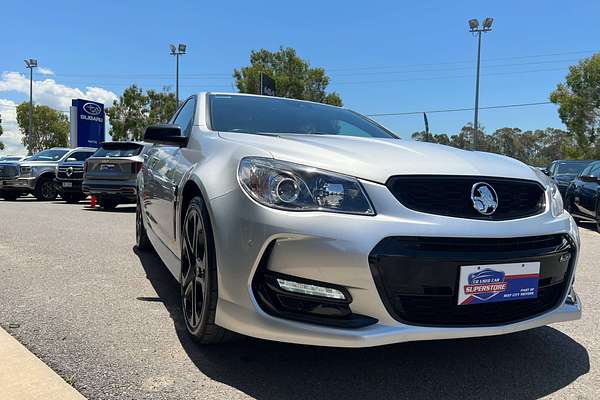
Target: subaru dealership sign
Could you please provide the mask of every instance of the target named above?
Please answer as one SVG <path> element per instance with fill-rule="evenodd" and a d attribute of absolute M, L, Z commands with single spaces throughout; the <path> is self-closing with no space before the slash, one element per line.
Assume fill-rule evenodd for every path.
<path fill-rule="evenodd" d="M 71 147 L 100 147 L 101 142 L 105 141 L 105 122 L 104 105 L 101 103 L 80 99 L 73 99 L 70 114 L 71 118 L 70 135 L 70 143 Z"/>

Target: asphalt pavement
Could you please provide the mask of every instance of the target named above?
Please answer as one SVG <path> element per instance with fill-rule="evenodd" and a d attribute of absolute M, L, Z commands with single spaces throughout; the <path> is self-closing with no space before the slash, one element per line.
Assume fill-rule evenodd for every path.
<path fill-rule="evenodd" d="M 535 399 L 544 397 L 560 399 L 596 399 L 600 397 L 600 303 L 598 299 L 600 283 L 600 234 L 582 224 L 580 228 L 583 244 L 575 286 L 584 304 L 583 320 L 496 337 L 400 344 L 368 349 L 336 349 L 284 344 L 246 338 L 228 344 L 206 347 L 197 346 L 188 338 L 180 312 L 178 284 L 154 253 L 140 253 L 134 247 L 135 215 L 133 206 L 121 206 L 112 212 L 89 208 L 89 203 L 69 205 L 59 201 L 43 203 L 29 198 L 14 202 L 0 201 L 0 325 L 89 399 L 365 399 Z"/>

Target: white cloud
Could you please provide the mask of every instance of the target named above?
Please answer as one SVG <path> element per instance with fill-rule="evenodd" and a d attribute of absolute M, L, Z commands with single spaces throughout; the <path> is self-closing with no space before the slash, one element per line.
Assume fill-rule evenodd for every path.
<path fill-rule="evenodd" d="M 84 91 L 78 88 L 69 87 L 62 84 L 58 83 L 53 79 L 45 79 L 33 82 L 33 93 L 34 103 L 39 104 L 43 104 L 62 111 L 68 111 L 71 104 L 71 100 L 79 98 L 96 101 L 109 105 L 117 98 L 117 95 L 111 91 L 98 87 L 87 86 Z M 0 92 L 7 91 L 15 91 L 29 96 L 29 79 L 22 74 L 17 72 L 3 72 L 0 81 Z"/>
<path fill-rule="evenodd" d="M 71 100 L 78 98 L 100 102 L 108 106 L 118 97 L 115 93 L 100 87 L 89 86 L 83 90 L 58 83 L 53 79 L 33 80 L 33 98 L 35 104 L 42 104 L 61 111 L 68 112 L 71 105 Z M 6 99 L 0 99 L 0 114 L 2 114 L 4 132 L 0 139 L 5 145 L 5 150 L 0 153 L 20 154 L 26 152 L 21 143 L 21 136 L 16 123 L 16 102 Z M 0 92 L 16 92 L 29 96 L 29 79 L 19 72 L 3 72 L 0 79 Z"/>
<path fill-rule="evenodd" d="M 0 99 L 0 113 L 2 116 L 2 123 L 3 133 L 0 137 L 0 141 L 4 143 L 5 148 L 0 154 L 12 154 L 25 155 L 26 153 L 25 147 L 21 144 L 21 138 L 22 136 L 17 126 L 16 113 L 16 108 L 17 104 L 13 101 L 4 99 Z"/>
<path fill-rule="evenodd" d="M 54 75 L 54 73 L 50 68 L 42 67 L 38 67 L 37 72 L 40 74 L 48 76 L 49 75 Z"/>

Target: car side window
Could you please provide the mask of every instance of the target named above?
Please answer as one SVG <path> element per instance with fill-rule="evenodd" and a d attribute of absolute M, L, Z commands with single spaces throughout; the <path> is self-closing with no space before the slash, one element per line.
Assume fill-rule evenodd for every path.
<path fill-rule="evenodd" d="M 558 163 L 554 163 L 556 162 L 552 163 L 550 167 L 549 168 L 550 174 L 551 176 L 555 175 L 555 174 L 557 167 Z"/>
<path fill-rule="evenodd" d="M 579 176 L 589 176 L 592 169 L 594 165 L 595 164 L 590 164 L 592 165 L 589 165 L 581 172 Z"/>
<path fill-rule="evenodd" d="M 174 120 L 173 123 L 180 126 L 182 130 L 182 134 L 187 137 L 191 132 L 192 127 L 194 119 L 196 102 L 193 97 L 186 101 L 186 102 L 181 108 Z"/>
<path fill-rule="evenodd" d="M 600 177 L 600 163 L 596 163 L 594 164 L 593 164 L 590 172 L 589 175 L 595 177 Z"/>
<path fill-rule="evenodd" d="M 73 160 L 80 161 L 84 161 L 88 159 L 93 153 L 89 152 L 76 152 L 70 155 L 69 155 L 67 159 L 70 160 L 75 159 Z"/>

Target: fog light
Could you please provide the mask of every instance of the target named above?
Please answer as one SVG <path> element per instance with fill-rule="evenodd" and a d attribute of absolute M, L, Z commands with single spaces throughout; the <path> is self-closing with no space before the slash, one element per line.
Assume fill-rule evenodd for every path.
<path fill-rule="evenodd" d="M 345 295 L 339 290 L 333 288 L 325 287 L 309 284 L 301 283 L 279 278 L 277 278 L 277 282 L 280 288 L 286 291 L 296 293 L 302 294 L 322 297 L 343 300 L 347 300 Z"/>

